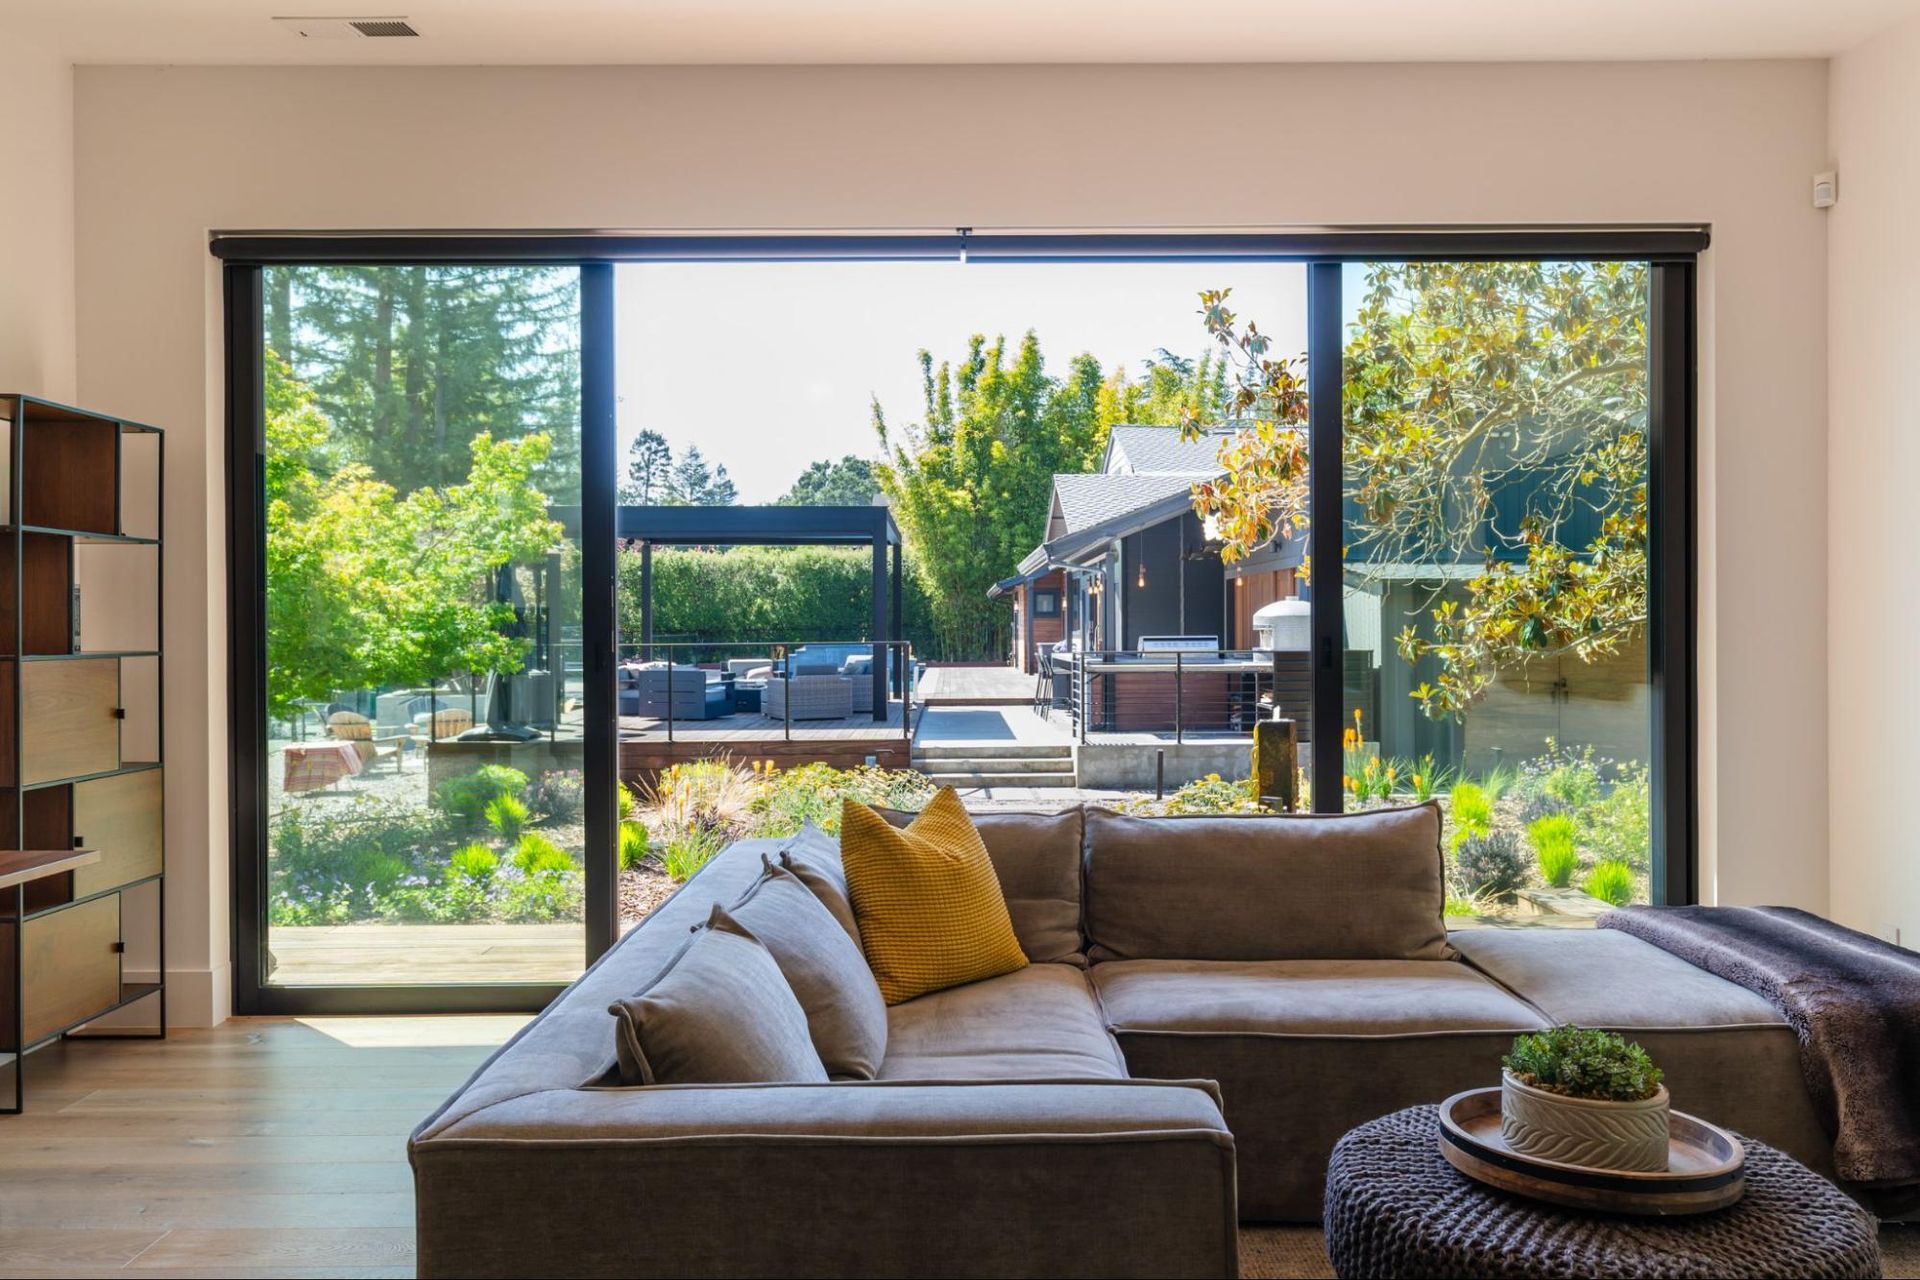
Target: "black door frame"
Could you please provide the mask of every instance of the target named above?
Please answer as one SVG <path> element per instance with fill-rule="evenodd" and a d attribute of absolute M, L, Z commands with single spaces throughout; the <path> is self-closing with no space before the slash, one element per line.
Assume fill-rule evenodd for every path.
<path fill-rule="evenodd" d="M 1308 360 L 1313 542 L 1341 528 L 1341 269 L 1348 262 L 1410 260 L 1601 260 L 1650 262 L 1652 269 L 1649 640 L 1652 724 L 1654 894 L 1658 902 L 1691 903 L 1697 896 L 1696 532 L 1697 258 L 1710 239 L 1704 226 L 1325 230 L 1266 234 L 995 235 L 991 234 L 726 236 L 654 234 L 216 234 L 211 251 L 223 261 L 226 333 L 229 698 L 234 1004 L 237 1013 L 379 1013 L 521 1011 L 542 1008 L 563 988 L 555 984 L 276 988 L 265 979 L 265 703 L 262 268 L 320 264 L 569 265 L 581 267 L 582 622 L 586 672 L 586 965 L 601 956 L 617 937 L 616 813 L 617 719 L 614 714 L 616 456 L 613 267 L 622 262 L 910 261 L 1028 262 L 1295 261 L 1307 266 L 1309 356 L 1331 351 L 1335 359 Z M 1316 563 L 1311 626 L 1315 649 L 1314 801 L 1316 809 L 1339 810 L 1342 597 L 1337 544 Z"/>

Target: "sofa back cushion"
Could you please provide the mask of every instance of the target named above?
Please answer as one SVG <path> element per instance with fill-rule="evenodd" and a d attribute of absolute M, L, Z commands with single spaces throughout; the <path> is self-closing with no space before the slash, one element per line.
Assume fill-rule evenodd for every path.
<path fill-rule="evenodd" d="M 1238 961 L 1363 959 L 1436 960 L 1453 957 L 1446 940 L 1440 810 L 1432 804 L 1351 814 L 1149 818 L 1128 816 L 1097 808 L 1086 809 L 1086 928 L 1092 960 L 1173 959 Z"/>
<path fill-rule="evenodd" d="M 850 938 L 819 898 L 791 870 L 770 863 L 763 877 L 725 913 L 767 948 L 783 973 L 806 1014 L 812 1041 L 830 1077 L 873 1080 L 887 1052 L 888 1009 L 859 945 Z"/>
<path fill-rule="evenodd" d="M 707 926 L 700 928 L 645 990 L 608 1006 L 615 1020 L 615 1043 L 621 1081 L 627 1084 L 825 1083 L 829 1077 L 811 1040 L 807 1017 L 785 976 L 766 947 L 729 918 L 720 906 L 713 906 Z"/>
<path fill-rule="evenodd" d="M 782 844 L 778 856 L 781 866 L 792 873 L 811 891 L 848 935 L 857 948 L 863 945 L 851 902 L 837 838 L 808 820 L 803 823 L 802 830 Z"/>
<path fill-rule="evenodd" d="M 984 811 L 971 814 L 973 823 L 985 845 L 1001 887 L 1016 936 L 1025 955 L 1035 963 L 1064 963 L 1085 966 L 1081 926 L 1082 888 L 1083 810 L 1078 806 L 1055 813 Z M 893 809 L 876 809 L 892 825 L 905 828 L 917 814 Z"/>

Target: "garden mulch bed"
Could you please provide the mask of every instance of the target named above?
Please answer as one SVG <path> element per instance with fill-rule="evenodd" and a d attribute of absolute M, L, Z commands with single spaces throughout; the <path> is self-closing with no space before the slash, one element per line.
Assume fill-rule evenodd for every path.
<path fill-rule="evenodd" d="M 649 863 L 620 872 L 619 879 L 619 917 L 623 931 L 637 924 L 662 903 L 679 887 L 662 869 Z"/>

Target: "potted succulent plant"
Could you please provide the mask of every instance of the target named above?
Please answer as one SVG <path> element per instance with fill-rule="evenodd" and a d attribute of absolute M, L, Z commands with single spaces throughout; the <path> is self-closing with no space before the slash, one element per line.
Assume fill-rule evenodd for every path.
<path fill-rule="evenodd" d="M 1619 1171 L 1659 1172 L 1667 1169 L 1669 1141 L 1669 1097 L 1660 1072 L 1640 1045 L 1628 1042 L 1616 1033 L 1566 1026 L 1518 1037 L 1503 1061 L 1501 1133 L 1506 1145 L 1519 1153 L 1567 1164 Z"/>

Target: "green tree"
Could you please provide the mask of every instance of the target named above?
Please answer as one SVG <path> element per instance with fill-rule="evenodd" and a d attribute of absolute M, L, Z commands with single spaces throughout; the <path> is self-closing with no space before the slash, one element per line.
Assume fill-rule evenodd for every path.
<path fill-rule="evenodd" d="M 309 266 L 268 271 L 268 327 L 274 343 L 332 427 L 332 442 L 344 460 L 360 462 L 400 490 L 456 484 L 468 474 L 471 439 L 484 432 L 503 439 L 544 432 L 552 441 L 540 477 L 555 492 L 577 491 L 579 470 L 579 272 L 568 268 L 399 266 Z"/>
<path fill-rule="evenodd" d="M 520 669 L 529 642 L 504 633 L 513 611 L 492 599 L 499 570 L 536 560 L 565 545 L 563 528 L 546 517 L 547 499 L 533 479 L 549 455 L 549 440 L 540 432 L 507 442 L 482 432 L 468 440 L 469 466 L 463 481 L 443 488 L 428 485 L 403 494 L 360 461 L 336 465 L 334 431 L 311 393 L 271 354 L 266 363 L 268 622 L 269 712 L 283 717 L 301 699 L 326 699 L 343 690 L 422 684 L 456 672 L 502 672 Z"/>
<path fill-rule="evenodd" d="M 922 424 L 892 428 L 878 402 L 873 407 L 873 422 L 888 460 L 874 470 L 902 525 L 915 570 L 927 584 L 940 656 L 971 659 L 995 655 L 1005 646 L 1006 606 L 985 596 L 992 583 L 1008 574 L 1044 535 L 1053 474 L 1089 471 L 1098 458 L 1111 422 L 1102 417 L 1103 378 L 1099 363 L 1086 354 L 1073 359 L 1063 379 L 1047 375 L 1037 337 L 1030 331 L 1010 357 L 1003 338 L 972 337 L 966 356 L 957 366 L 943 363 L 936 369 L 928 351 L 920 352 L 925 404 Z"/>
<path fill-rule="evenodd" d="M 664 495 L 672 462 L 670 446 L 664 436 L 653 430 L 642 430 L 636 435 L 629 448 L 627 473 L 620 490 L 620 501 L 625 505 L 649 505 L 658 502 Z"/>
<path fill-rule="evenodd" d="M 1140 380 L 1130 379 L 1123 368 L 1116 368 L 1103 389 L 1100 414 L 1110 424 L 1160 425 L 1177 426 L 1189 423 L 1208 427 L 1222 422 L 1227 414 L 1229 360 L 1209 349 L 1197 359 L 1184 358 L 1162 348 L 1151 358 L 1143 362 Z"/>
<path fill-rule="evenodd" d="M 660 501 L 667 505 L 720 506 L 733 505 L 737 500 L 737 490 L 724 465 L 713 466 L 708 463 L 699 447 L 690 444 L 668 471 Z"/>
<path fill-rule="evenodd" d="M 1563 653 L 1590 659 L 1616 653 L 1645 627 L 1647 615 L 1647 270 L 1638 263 L 1383 263 L 1370 266 L 1343 357 L 1346 495 L 1362 514 L 1343 531 L 1346 555 L 1398 563 L 1481 564 L 1460 597 L 1436 600 L 1425 627 L 1406 627 L 1396 641 L 1403 659 L 1437 658 L 1438 680 L 1413 691 L 1430 716 L 1460 716 L 1501 670 Z M 1241 325 L 1221 292 L 1202 295 L 1207 327 L 1233 365 L 1230 412 L 1244 411 L 1251 421 L 1222 448 L 1228 479 L 1196 489 L 1196 505 L 1222 528 L 1228 557 L 1249 553 L 1283 529 L 1306 528 L 1305 362 L 1273 358 L 1254 324 Z"/>
<path fill-rule="evenodd" d="M 824 460 L 814 462 L 799 476 L 787 493 L 777 500 L 779 505 L 799 506 L 870 505 L 880 490 L 871 462 L 849 453 L 836 461 Z"/>

